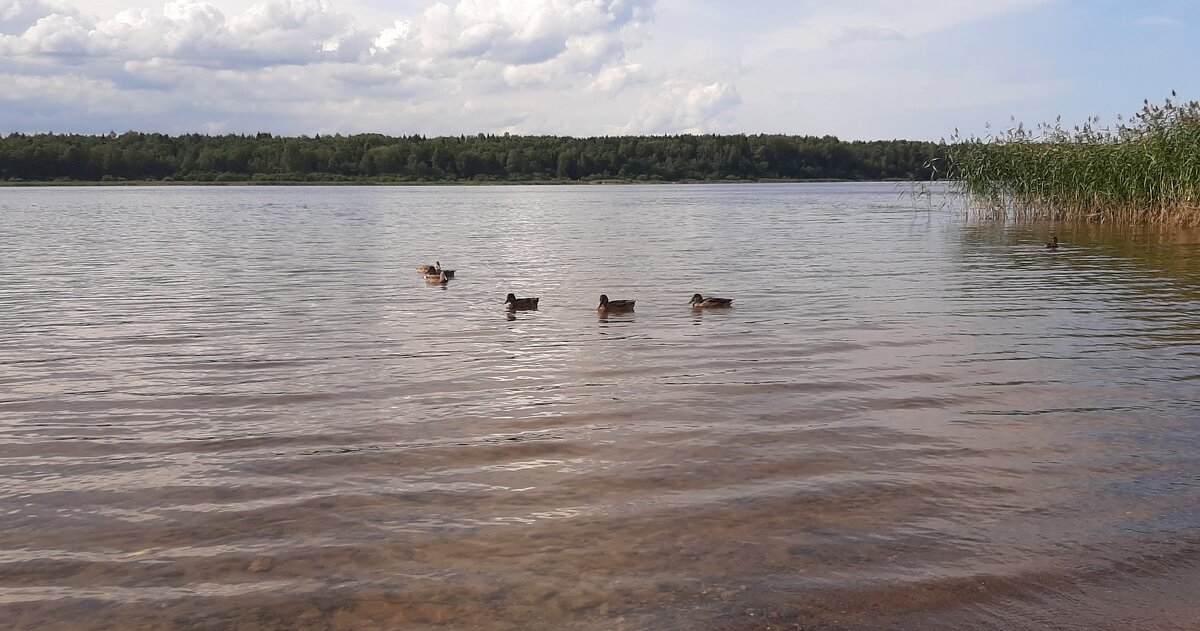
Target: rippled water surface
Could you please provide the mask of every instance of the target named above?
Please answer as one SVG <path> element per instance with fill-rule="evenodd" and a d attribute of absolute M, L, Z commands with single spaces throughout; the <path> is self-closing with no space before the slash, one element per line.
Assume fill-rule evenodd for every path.
<path fill-rule="evenodd" d="M 347 188 L 0 189 L 0 620 L 13 629 L 964 629 L 1200 629 L 1200 233 L 1135 228 L 980 224 L 914 203 L 893 185 L 808 185 Z M 635 314 L 602 319 L 594 310 L 599 294 L 638 301 Z M 686 304 L 694 291 L 735 298 L 734 309 L 694 313 Z M 413 267 L 438 260 L 458 274 L 445 288 L 428 286 Z M 508 315 L 501 304 L 507 292 L 541 297 L 541 310 Z M 1040 246 L 1053 230 L 1067 246 L 1053 253 Z"/>

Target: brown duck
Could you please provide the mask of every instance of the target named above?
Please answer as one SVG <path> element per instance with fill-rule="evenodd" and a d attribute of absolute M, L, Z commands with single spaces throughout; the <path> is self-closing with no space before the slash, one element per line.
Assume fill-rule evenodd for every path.
<path fill-rule="evenodd" d="M 723 308 L 732 306 L 733 299 L 713 297 L 705 297 L 696 292 L 691 299 L 690 304 L 693 308 Z"/>
<path fill-rule="evenodd" d="M 517 298 L 514 293 L 509 293 L 506 298 L 505 303 L 508 310 L 538 310 L 539 297 Z"/>
<path fill-rule="evenodd" d="M 433 265 L 425 265 L 419 266 L 415 269 L 420 273 L 426 275 L 439 275 L 444 272 L 449 279 L 454 277 L 455 270 L 451 270 L 443 269 L 439 260 Z"/>
<path fill-rule="evenodd" d="M 626 313 L 634 311 L 635 300 L 610 300 L 607 295 L 600 295 L 600 302 L 597 310 L 602 313 Z"/>

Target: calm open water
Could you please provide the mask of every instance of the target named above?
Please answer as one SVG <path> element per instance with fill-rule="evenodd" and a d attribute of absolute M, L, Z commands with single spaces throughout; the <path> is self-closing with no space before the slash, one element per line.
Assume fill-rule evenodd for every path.
<path fill-rule="evenodd" d="M 347 188 L 81 188 L 0 190 L 0 627 L 16 629 L 1200 629 L 1200 233 L 1136 228 L 980 224 L 914 202 L 891 184 Z M 413 267 L 436 260 L 459 273 L 446 289 L 427 286 Z M 638 301 L 636 314 L 602 320 L 594 310 L 600 294 Z M 728 312 L 693 312 L 686 304 L 694 291 L 737 299 Z M 541 311 L 507 315 L 501 302 L 507 292 L 541 297 Z M 1053 229 L 1067 245 L 1055 253 L 1041 248 Z"/>

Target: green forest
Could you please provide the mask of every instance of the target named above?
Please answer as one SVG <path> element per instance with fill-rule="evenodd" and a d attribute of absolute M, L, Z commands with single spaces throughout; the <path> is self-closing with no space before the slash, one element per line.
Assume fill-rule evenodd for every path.
<path fill-rule="evenodd" d="M 437 137 L 393 137 L 375 134 L 280 137 L 265 133 L 254 135 L 181 135 L 129 132 L 120 135 L 10 134 L 0 139 L 0 183 L 53 182 L 354 182 L 377 183 L 432 182 L 486 182 L 802 180 L 930 180 L 937 175 L 930 166 L 944 154 L 944 145 L 914 141 L 842 141 L 833 136 L 735 135 L 626 136 L 580 138 L 548 136 L 485 135 Z"/>

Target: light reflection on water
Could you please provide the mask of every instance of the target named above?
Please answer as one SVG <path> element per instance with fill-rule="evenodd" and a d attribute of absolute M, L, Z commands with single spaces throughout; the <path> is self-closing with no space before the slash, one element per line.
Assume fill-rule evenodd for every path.
<path fill-rule="evenodd" d="M 610 187 L 9 189 L 0 193 L 0 516 L 0 612 L 18 628 L 138 627 L 385 628 L 768 628 L 1188 628 L 1200 619 L 1189 588 L 1200 582 L 1200 403 L 1200 233 L 1141 228 L 978 224 L 914 206 L 889 184 Z M 437 260 L 459 273 L 447 287 L 428 287 L 413 268 Z M 692 311 L 687 302 L 695 292 L 736 298 L 730 311 Z M 598 317 L 600 294 L 638 301 L 636 314 Z M 542 296 L 537 312 L 505 312 L 503 295 Z M 1041 247 L 1053 230 L 1067 246 L 1054 253 Z"/>

